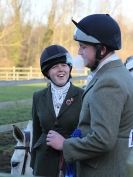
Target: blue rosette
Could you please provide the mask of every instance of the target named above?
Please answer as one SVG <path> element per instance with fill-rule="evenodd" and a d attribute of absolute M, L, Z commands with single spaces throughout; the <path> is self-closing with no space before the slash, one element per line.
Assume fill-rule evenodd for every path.
<path fill-rule="evenodd" d="M 66 167 L 65 176 L 63 177 L 76 177 L 76 173 L 75 164 L 73 163 L 66 163 Z M 83 137 L 81 135 L 81 130 L 77 128 L 77 129 L 74 130 L 70 137 L 81 137 L 79 138 Z"/>

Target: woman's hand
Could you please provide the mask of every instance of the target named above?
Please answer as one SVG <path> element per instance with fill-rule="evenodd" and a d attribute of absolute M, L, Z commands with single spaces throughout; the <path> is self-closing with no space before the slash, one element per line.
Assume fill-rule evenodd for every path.
<path fill-rule="evenodd" d="M 63 145 L 65 138 L 57 132 L 52 130 L 50 130 L 47 135 L 46 142 L 47 145 L 52 147 L 53 148 L 57 150 L 62 150 L 63 149 Z"/>

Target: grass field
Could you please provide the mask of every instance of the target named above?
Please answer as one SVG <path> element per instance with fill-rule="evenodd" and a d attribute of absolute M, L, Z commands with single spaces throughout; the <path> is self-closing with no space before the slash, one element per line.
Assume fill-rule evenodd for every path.
<path fill-rule="evenodd" d="M 39 83 L 41 84 L 29 84 L 14 86 L 6 86 L 0 87 L 0 102 L 7 101 L 13 101 L 27 99 L 32 97 L 34 91 L 44 88 L 47 85 L 43 83 Z"/>
<path fill-rule="evenodd" d="M 43 88 L 47 85 L 43 83 L 39 83 L 41 84 L 33 84 L 13 86 L 6 86 L 0 87 L 0 121 L 0 125 L 7 124 L 24 121 L 27 120 L 31 119 L 31 110 L 32 96 L 34 92 Z M 5 106 L 3 106 L 1 105 L 5 104 Z M 1 107 L 2 106 L 2 109 Z"/>

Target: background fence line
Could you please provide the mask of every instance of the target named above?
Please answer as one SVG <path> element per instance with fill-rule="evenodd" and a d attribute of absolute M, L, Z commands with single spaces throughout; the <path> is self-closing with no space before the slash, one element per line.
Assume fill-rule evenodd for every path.
<path fill-rule="evenodd" d="M 23 80 L 38 79 L 42 79 L 43 77 L 42 72 L 41 74 L 40 68 L 36 68 L 31 66 L 29 67 L 23 67 L 25 68 L 20 67 L 16 67 L 12 66 L 14 67 L 9 67 L 3 68 L 5 67 L 0 67 L 0 80 Z M 80 69 L 73 68 L 72 71 L 72 76 L 87 76 L 88 74 L 88 69 L 84 68 Z"/>

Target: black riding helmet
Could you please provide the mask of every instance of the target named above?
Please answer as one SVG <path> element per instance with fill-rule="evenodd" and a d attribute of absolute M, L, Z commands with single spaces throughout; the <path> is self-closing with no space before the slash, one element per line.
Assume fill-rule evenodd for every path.
<path fill-rule="evenodd" d="M 98 65 L 100 60 L 106 56 L 110 51 L 119 50 L 121 47 L 121 32 L 118 24 L 117 23 L 110 15 L 106 14 L 92 14 L 94 15 L 90 15 L 84 18 L 80 21 L 78 23 L 73 20 L 72 21 L 76 26 L 77 28 L 74 35 L 74 40 L 87 44 L 92 45 L 96 47 L 96 60 L 94 68 L 91 68 L 92 70 L 95 69 Z M 107 47 L 107 51 L 105 55 L 103 56 L 101 56 L 101 51 L 103 46 Z"/>
<path fill-rule="evenodd" d="M 63 63 L 68 64 L 69 68 L 70 66 L 70 71 L 71 73 L 72 65 L 72 58 L 68 51 L 63 47 L 59 45 L 52 45 L 44 49 L 41 55 L 40 60 L 41 72 L 42 70 L 43 75 L 47 77 L 48 78 L 49 78 L 48 75 L 48 70 L 55 65 L 59 63 Z"/>

